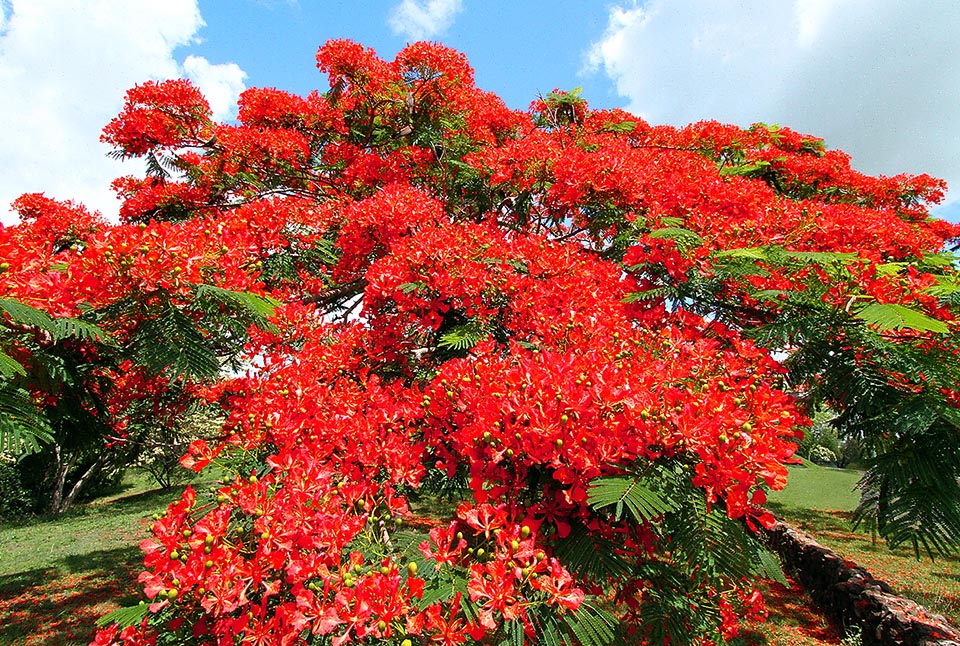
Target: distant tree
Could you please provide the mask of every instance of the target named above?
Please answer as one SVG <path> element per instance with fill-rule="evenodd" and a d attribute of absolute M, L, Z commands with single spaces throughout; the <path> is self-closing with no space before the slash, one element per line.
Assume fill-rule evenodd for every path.
<path fill-rule="evenodd" d="M 122 224 L 97 223 L 80 244 L 39 245 L 38 217 L 66 206 L 26 197 L 40 215 L 4 232 L 28 242 L 0 246 L 9 264 L 0 295 L 105 329 L 120 351 L 103 419 L 112 423 L 172 386 L 224 409 L 222 439 L 192 442 L 184 466 L 242 465 L 209 495 L 188 490 L 153 527 L 140 580 L 150 603 L 113 614 L 96 643 L 266 643 L 515 644 L 710 643 L 735 635 L 740 619 L 764 612 L 753 578 L 780 575 L 778 566 L 753 533 L 772 518 L 763 507 L 767 490 L 783 487 L 798 433 L 823 405 L 835 411 L 839 438 L 858 438 L 873 460 L 864 487 L 877 494 L 878 528 L 889 541 L 946 550 L 960 533 L 957 275 L 949 249 L 959 230 L 928 215 L 926 206 L 942 198 L 943 183 L 926 176 L 866 177 L 818 139 L 762 123 L 746 129 L 706 121 L 683 128 L 652 126 L 622 111 L 591 110 L 577 92 L 554 92 L 518 112 L 476 87 L 465 57 L 440 45 L 414 43 L 389 63 L 350 41 L 331 41 L 317 53 L 331 90 L 300 97 L 275 89 L 249 89 L 241 97 L 238 124 L 216 124 L 203 97 L 186 81 L 147 83 L 130 90 L 123 112 L 103 132 L 120 156 L 146 158 L 148 177 L 119 179 Z M 410 529 L 408 499 L 432 485 L 462 499 L 452 517 Z M 268 327 L 236 315 L 265 312 L 277 302 Z M 243 356 L 229 376 L 219 362 Z"/>
<path fill-rule="evenodd" d="M 838 450 L 836 463 L 839 468 L 845 468 L 857 466 L 865 459 L 859 441 L 855 439 L 847 439 L 842 442 Z"/>
<path fill-rule="evenodd" d="M 804 436 L 798 443 L 797 454 L 810 459 L 811 451 L 818 446 L 825 448 L 835 455 L 839 452 L 840 446 L 837 431 L 833 424 L 836 414 L 829 410 L 823 409 L 816 412 L 812 417 L 810 428 L 804 431 Z"/>

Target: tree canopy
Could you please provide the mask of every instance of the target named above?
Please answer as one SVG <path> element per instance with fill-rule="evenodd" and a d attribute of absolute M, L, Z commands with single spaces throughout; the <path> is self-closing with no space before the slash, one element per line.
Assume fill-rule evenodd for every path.
<path fill-rule="evenodd" d="M 140 579 L 149 602 L 110 616 L 96 643 L 272 643 L 510 644 L 713 643 L 736 634 L 739 620 L 764 612 L 754 578 L 782 576 L 755 532 L 769 521 L 764 492 L 783 487 L 797 442 L 815 411 L 828 406 L 840 438 L 855 438 L 870 462 L 860 514 L 891 542 L 947 552 L 960 532 L 960 407 L 955 244 L 960 228 L 928 215 L 946 186 L 929 176 L 868 177 L 852 169 L 847 155 L 786 127 L 758 124 L 746 129 L 707 121 L 685 127 L 653 126 L 621 110 L 591 110 L 578 92 L 555 91 L 518 112 L 476 86 L 465 56 L 437 44 L 413 43 L 388 63 L 357 43 L 341 40 L 322 45 L 316 59 L 331 88 L 302 97 L 264 87 L 243 92 L 237 123 L 215 123 L 203 95 L 187 81 L 147 82 L 129 91 L 123 111 L 102 133 L 119 156 L 146 159 L 147 176 L 119 178 L 121 223 L 111 223 L 75 204 L 27 194 L 16 202 L 23 222 L 0 231 L 2 437 L 10 448 L 62 447 L 80 438 L 120 449 L 138 439 L 130 429 L 166 422 L 198 403 L 223 412 L 224 427 L 192 444 L 182 464 L 199 471 L 213 462 L 231 473 L 211 492 L 186 491 L 153 526 Z M 425 519 L 418 505 L 427 492 L 459 502 L 449 517 Z"/>

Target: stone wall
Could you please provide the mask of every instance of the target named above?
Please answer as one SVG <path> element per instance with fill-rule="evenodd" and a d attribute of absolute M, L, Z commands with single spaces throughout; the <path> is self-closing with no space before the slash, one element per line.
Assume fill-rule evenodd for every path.
<path fill-rule="evenodd" d="M 856 634 L 857 626 L 861 628 L 861 638 L 863 646 L 960 646 L 960 632 L 939 615 L 932 615 L 916 603 L 895 595 L 888 584 L 872 577 L 869 572 L 817 543 L 812 537 L 779 520 L 767 533 L 770 547 L 780 556 L 785 568 L 808 592 L 825 613 L 845 628 L 847 634 Z"/>

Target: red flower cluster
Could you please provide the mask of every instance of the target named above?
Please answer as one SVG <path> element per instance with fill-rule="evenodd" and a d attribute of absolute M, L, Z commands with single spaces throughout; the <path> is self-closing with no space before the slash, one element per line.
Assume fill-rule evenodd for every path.
<path fill-rule="evenodd" d="M 135 336 L 143 320 L 164 306 L 184 313 L 206 340 L 235 342 L 240 332 L 198 305 L 201 285 L 280 301 L 270 325 L 247 331 L 244 374 L 186 388 L 227 416 L 218 440 L 195 440 L 181 463 L 197 472 L 214 463 L 228 474 L 210 493 L 188 491 L 154 525 L 141 578 L 151 611 L 140 625 L 101 630 L 97 645 L 159 643 L 158 634 L 189 644 L 302 644 L 324 635 L 333 643 L 483 643 L 521 633 L 532 644 L 549 628 L 573 644 L 584 612 L 639 640 L 651 632 L 644 610 L 668 579 L 690 606 L 709 608 L 716 625 L 701 629 L 702 643 L 736 634 L 737 615 L 763 614 L 762 601 L 748 580 L 683 561 L 662 514 L 627 518 L 593 506 L 595 480 L 672 469 L 705 507 L 753 527 L 766 521 L 765 490 L 781 488 L 805 416 L 788 393 L 783 368 L 744 331 L 785 314 L 804 293 L 851 321 L 851 301 L 911 307 L 956 332 L 955 318 L 933 289 L 955 270 L 933 259 L 959 231 L 926 215 L 925 204 L 940 199 L 943 184 L 928 177 L 869 178 L 851 170 L 846 156 L 792 130 L 699 123 L 682 129 L 648 124 L 621 111 L 592 111 L 576 94 L 555 92 L 522 113 L 477 88 L 464 56 L 439 45 L 414 43 L 389 63 L 350 41 L 330 41 L 317 52 L 318 67 L 329 76 L 331 91 L 302 98 L 271 88 L 244 92 L 237 126 L 213 124 L 206 102 L 188 82 L 148 83 L 129 92 L 125 109 L 103 132 L 123 155 L 152 154 L 167 169 L 114 183 L 124 201 L 121 224 L 110 225 L 75 205 L 27 195 L 17 202 L 25 221 L 0 232 L 0 294 L 66 317 L 98 311 L 121 346 Z M 419 490 L 463 480 L 469 493 L 454 515 L 423 533 L 409 529 Z M 125 388 L 110 401 L 118 419 L 136 397 L 161 401 L 166 383 L 135 364 L 103 369 Z M 603 545 L 620 574 L 591 572 L 569 549 Z M 939 348 L 939 339 L 920 330 L 912 338 Z M 683 571 L 679 580 L 654 573 Z"/>

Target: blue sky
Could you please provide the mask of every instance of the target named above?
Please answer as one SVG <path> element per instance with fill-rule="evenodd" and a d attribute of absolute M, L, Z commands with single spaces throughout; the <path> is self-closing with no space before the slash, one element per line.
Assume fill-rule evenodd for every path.
<path fill-rule="evenodd" d="M 609 15 L 603 2 L 570 1 L 464 0 L 448 29 L 424 35 L 466 53 L 476 72 L 478 86 L 498 93 L 510 107 L 525 109 L 539 92 L 546 94 L 556 88 L 583 86 L 593 103 L 611 106 L 618 102 L 613 83 L 603 74 L 578 74 L 586 66 L 585 54 L 593 39 L 604 33 Z M 248 75 L 247 84 L 253 86 L 269 85 L 300 93 L 326 88 L 324 78 L 314 69 L 314 56 L 319 45 L 331 38 L 349 38 L 373 48 L 388 61 L 408 42 L 415 39 L 416 32 L 398 32 L 389 26 L 391 10 L 400 3 L 380 2 L 352 2 L 344 0 L 254 1 L 201 0 L 199 4 L 206 26 L 199 32 L 203 42 L 187 49 L 212 61 L 237 61 Z"/>
<path fill-rule="evenodd" d="M 313 63 L 317 47 L 329 38 L 352 38 L 390 60 L 405 43 L 420 39 L 438 40 L 467 54 L 481 87 L 498 93 L 511 107 L 524 109 L 538 94 L 580 86 L 592 106 L 626 108 L 653 123 L 683 124 L 709 118 L 746 126 L 755 121 L 780 124 L 825 138 L 828 145 L 851 153 L 855 167 L 873 174 L 930 173 L 956 186 L 936 214 L 960 222 L 960 41 L 953 32 L 960 23 L 960 3 L 955 0 L 774 0 L 54 0 L 0 0 L 0 121 L 7 127 L 0 141 L 0 220 L 11 221 L 6 205 L 23 192 L 42 191 L 55 198 L 76 200 L 112 216 L 118 207 L 108 182 L 119 175 L 140 173 L 137 162 L 120 163 L 106 157 L 107 150 L 98 140 L 100 130 L 121 107 L 124 90 L 141 81 L 187 76 L 200 86 L 220 119 L 234 116 L 236 97 L 247 86 L 273 86 L 303 94 L 326 85 Z"/>

